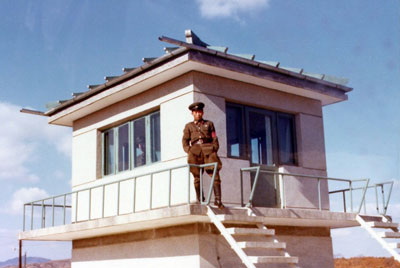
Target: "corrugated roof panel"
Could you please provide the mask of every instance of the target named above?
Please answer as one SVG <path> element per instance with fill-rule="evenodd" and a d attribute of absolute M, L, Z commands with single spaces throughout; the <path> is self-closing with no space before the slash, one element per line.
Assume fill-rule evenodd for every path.
<path fill-rule="evenodd" d="M 293 72 L 301 74 L 303 71 L 304 70 L 300 68 L 284 67 L 279 67 L 279 68 Z"/>
<path fill-rule="evenodd" d="M 329 75 L 325 75 L 323 79 L 323 80 L 337 84 L 344 85 L 348 84 L 349 80 L 348 78 L 342 78 Z"/>
<path fill-rule="evenodd" d="M 323 74 L 317 74 L 303 71 L 303 73 L 301 74 L 314 78 L 319 79 L 323 79 L 325 75 Z"/>
<path fill-rule="evenodd" d="M 227 53 L 228 49 L 228 47 L 218 46 L 207 46 L 208 49 L 210 49 L 225 53 Z"/>
<path fill-rule="evenodd" d="M 252 60 L 254 60 L 255 56 L 254 54 L 234 54 L 232 53 L 231 55 L 247 59 Z"/>
<path fill-rule="evenodd" d="M 259 60 L 258 62 L 269 65 L 274 67 L 278 67 L 280 64 L 280 62 L 272 61 L 263 61 Z"/>

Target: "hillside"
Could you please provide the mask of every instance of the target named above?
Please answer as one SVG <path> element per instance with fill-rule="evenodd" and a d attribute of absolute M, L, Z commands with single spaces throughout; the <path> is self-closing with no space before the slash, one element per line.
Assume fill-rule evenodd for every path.
<path fill-rule="evenodd" d="M 69 268 L 71 267 L 70 260 L 58 260 L 56 261 L 51 261 L 43 263 L 31 263 L 26 265 L 27 268 Z M 0 265 L 1 268 L 18 268 L 18 265 L 13 265 L 11 266 L 5 266 L 1 267 Z"/>
<path fill-rule="evenodd" d="M 335 268 L 388 268 L 400 268 L 400 263 L 395 261 L 393 258 L 388 258 L 380 257 L 382 258 L 368 257 L 359 257 L 355 258 L 348 258 L 350 259 L 343 258 L 339 258 L 335 259 Z"/>

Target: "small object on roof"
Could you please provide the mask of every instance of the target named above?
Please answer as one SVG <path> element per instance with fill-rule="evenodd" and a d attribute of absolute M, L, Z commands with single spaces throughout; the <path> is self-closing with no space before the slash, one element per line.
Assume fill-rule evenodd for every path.
<path fill-rule="evenodd" d="M 209 44 L 206 43 L 201 40 L 192 30 L 188 29 L 189 30 L 185 30 L 186 42 L 187 43 L 196 45 L 204 47 L 207 47 Z"/>
<path fill-rule="evenodd" d="M 144 63 L 148 63 L 156 59 L 156 57 L 148 57 L 146 58 L 142 58 L 142 60 Z"/>
<path fill-rule="evenodd" d="M 247 59 L 252 60 L 254 60 L 255 56 L 254 54 L 232 54 L 232 55 Z"/>
<path fill-rule="evenodd" d="M 325 75 L 323 79 L 325 81 L 331 82 L 336 84 L 345 85 L 349 82 L 349 79 L 347 78 L 342 78 L 329 75 Z"/>
<path fill-rule="evenodd" d="M 100 86 L 100 84 L 96 84 L 98 85 L 89 85 L 86 87 L 90 90 L 94 90 L 93 89 Z"/>
<path fill-rule="evenodd" d="M 225 53 L 227 53 L 228 49 L 228 47 L 218 46 L 207 46 L 208 49 L 210 49 L 218 51 Z"/>
<path fill-rule="evenodd" d="M 137 68 L 122 68 L 123 72 L 124 72 L 126 73 L 131 71 Z"/>
<path fill-rule="evenodd" d="M 323 74 L 317 74 L 303 71 L 303 73 L 301 74 L 314 78 L 319 79 L 323 79 L 325 75 Z"/>
<path fill-rule="evenodd" d="M 119 77 L 117 76 L 108 76 L 104 77 L 104 81 L 105 79 L 107 82 L 111 82 L 110 81 L 115 79 Z"/>
<path fill-rule="evenodd" d="M 279 67 L 280 63 L 281 62 L 269 61 L 258 61 L 260 62 L 264 64 L 265 64 L 275 67 Z"/>
<path fill-rule="evenodd" d="M 300 68 L 284 67 L 279 67 L 282 69 L 296 73 L 302 74 L 304 70 Z"/>
<path fill-rule="evenodd" d="M 179 48 L 180 47 L 164 47 L 165 54 L 166 53 L 170 53 L 175 50 Z"/>
<path fill-rule="evenodd" d="M 48 110 L 49 108 L 49 110 L 54 108 L 61 104 L 66 102 L 67 101 L 69 100 L 57 100 L 59 101 L 55 101 L 46 103 L 46 105 L 45 105 Z"/>
<path fill-rule="evenodd" d="M 76 97 L 83 94 L 85 92 L 74 92 L 73 94 L 72 92 L 72 97 Z"/>

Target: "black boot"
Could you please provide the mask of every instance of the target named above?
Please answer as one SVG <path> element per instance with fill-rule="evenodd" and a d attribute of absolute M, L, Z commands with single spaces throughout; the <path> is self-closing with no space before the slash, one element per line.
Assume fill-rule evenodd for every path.
<path fill-rule="evenodd" d="M 196 194 L 197 203 L 201 203 L 200 200 L 200 183 L 196 183 L 195 185 L 194 183 Z M 202 197 L 201 201 L 202 200 L 203 203 L 205 201 L 204 194 L 203 192 Z"/>
<path fill-rule="evenodd" d="M 223 209 L 226 207 L 222 204 L 221 197 L 221 186 L 219 182 L 218 184 L 214 184 L 214 199 L 215 197 L 214 205 L 218 207 L 219 209 Z"/>

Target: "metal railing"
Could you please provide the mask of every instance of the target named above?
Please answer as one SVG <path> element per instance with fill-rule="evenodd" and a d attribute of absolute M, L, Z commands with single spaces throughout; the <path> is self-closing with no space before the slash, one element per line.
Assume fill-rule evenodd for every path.
<path fill-rule="evenodd" d="M 101 218 L 105 218 L 105 205 L 106 187 L 112 185 L 117 185 L 117 190 L 116 215 L 123 215 L 120 213 L 121 183 L 129 181 L 133 181 L 134 188 L 133 191 L 133 210 L 129 213 L 133 213 L 137 212 L 136 207 L 136 202 L 137 190 L 136 183 L 138 178 L 150 176 L 149 199 L 149 210 L 155 209 L 152 207 L 153 199 L 153 179 L 155 174 L 167 172 L 168 174 L 168 205 L 165 207 L 171 207 L 172 185 L 172 171 L 180 169 L 187 168 L 187 203 L 189 204 L 191 200 L 190 181 L 190 167 L 195 167 L 200 168 L 200 191 L 202 197 L 203 189 L 203 172 L 206 167 L 213 167 L 213 172 L 206 200 L 201 202 L 201 204 L 209 204 L 217 170 L 218 163 L 210 163 L 201 165 L 187 164 L 159 170 L 152 172 L 136 175 L 132 177 L 87 188 L 78 190 L 63 194 L 35 201 L 24 204 L 23 215 L 23 230 L 26 231 L 26 211 L 30 206 L 30 230 L 34 230 L 34 221 L 35 217 L 34 212 L 35 207 L 41 207 L 40 224 L 40 228 L 46 228 L 46 223 L 48 218 L 46 218 L 46 210 L 51 207 L 51 221 L 50 226 L 52 227 L 56 226 L 55 214 L 60 212 L 55 209 L 61 209 L 62 217 L 61 223 L 65 225 L 67 221 L 67 210 L 70 210 L 70 222 L 74 223 L 78 222 L 79 195 L 88 192 L 88 220 L 93 219 L 91 213 L 93 207 L 92 200 L 92 192 L 97 189 L 101 189 L 102 198 L 101 205 Z M 59 203 L 58 199 L 62 199 L 61 204 Z M 72 219 L 72 215 L 74 215 L 74 219 Z"/>
<path fill-rule="evenodd" d="M 386 215 L 394 183 L 394 181 L 386 181 L 388 182 L 383 182 L 367 186 L 367 190 L 370 189 L 374 188 L 375 190 L 375 197 L 376 209 L 377 213 L 382 215 Z M 343 198 L 345 201 L 345 192 L 347 192 L 351 190 L 352 189 L 347 188 L 330 192 L 331 193 L 335 193 L 342 192 L 343 194 Z M 365 200 L 363 204 L 364 206 L 364 212 L 366 215 L 366 204 Z M 382 210 L 379 204 L 379 200 L 381 197 L 382 204 Z M 388 185 L 389 189 L 386 193 L 385 189 L 385 185 Z M 353 188 L 353 190 L 359 190 L 362 188 Z M 344 201 L 344 210 L 346 213 L 346 207 Z M 380 191 L 378 190 L 380 187 Z M 380 194 L 381 196 L 380 198 L 379 196 Z"/>
<path fill-rule="evenodd" d="M 302 178 L 315 180 L 317 181 L 318 203 L 318 209 L 322 211 L 321 181 L 336 181 L 348 183 L 349 187 L 350 188 L 346 189 L 329 192 L 329 194 L 335 194 L 333 193 L 343 192 L 344 212 L 346 212 L 346 201 L 344 192 L 349 190 L 350 196 L 350 206 L 351 212 L 355 212 L 353 208 L 353 191 L 362 190 L 362 194 L 360 203 L 356 212 L 359 213 L 365 200 L 366 193 L 370 179 L 363 179 L 353 180 L 337 178 L 333 178 L 320 176 L 316 176 L 300 174 L 288 173 L 266 170 L 262 170 L 260 166 L 256 166 L 254 167 L 240 168 L 241 201 L 241 205 L 244 206 L 243 195 L 243 172 L 255 173 L 254 179 L 249 198 L 249 200 L 246 206 L 253 206 L 253 201 L 254 195 L 261 172 L 262 173 L 273 175 L 274 183 L 276 189 L 278 184 L 279 186 L 280 206 L 282 209 L 287 208 L 286 200 L 285 187 L 285 177 L 298 177 Z M 358 182 L 364 182 L 365 186 L 354 188 L 353 185 Z"/>

